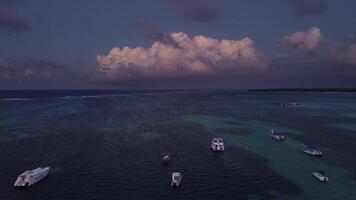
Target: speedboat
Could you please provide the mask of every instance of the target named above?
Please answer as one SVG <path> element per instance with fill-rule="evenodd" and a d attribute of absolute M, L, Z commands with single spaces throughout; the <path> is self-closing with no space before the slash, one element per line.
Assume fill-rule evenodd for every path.
<path fill-rule="evenodd" d="M 48 175 L 50 168 L 51 167 L 47 167 L 41 168 L 43 167 L 38 167 L 38 168 L 28 171 L 23 172 L 25 173 L 20 174 L 16 181 L 14 185 L 16 187 L 20 187 L 31 186 L 44 178 Z"/>
<path fill-rule="evenodd" d="M 162 160 L 162 164 L 168 165 L 166 164 L 168 164 L 170 160 L 170 156 L 166 155 L 165 155 Z"/>
<path fill-rule="evenodd" d="M 327 177 L 325 172 L 321 171 L 317 171 L 313 173 L 313 176 L 319 180 L 323 182 L 324 182 L 328 181 L 328 177 Z"/>
<path fill-rule="evenodd" d="M 277 140 L 281 141 L 285 140 L 285 139 L 284 135 L 283 135 L 279 133 L 275 133 L 273 128 L 272 130 L 271 128 L 271 138 Z"/>
<path fill-rule="evenodd" d="M 220 151 L 220 152 L 224 151 L 224 143 L 222 138 L 214 138 L 211 143 L 212 150 L 215 151 Z"/>
<path fill-rule="evenodd" d="M 321 151 L 316 147 L 313 145 L 304 145 L 304 147 L 303 151 L 307 154 L 315 156 L 321 156 L 323 155 Z"/>
<path fill-rule="evenodd" d="M 172 174 L 172 178 L 171 185 L 172 187 L 176 186 L 174 187 L 179 187 L 180 184 L 182 179 L 182 176 L 180 172 L 173 172 Z"/>

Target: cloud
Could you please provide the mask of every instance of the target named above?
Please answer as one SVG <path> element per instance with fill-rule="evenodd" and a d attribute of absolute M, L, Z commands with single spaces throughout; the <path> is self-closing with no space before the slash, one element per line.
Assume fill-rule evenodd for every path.
<path fill-rule="evenodd" d="M 21 82 L 41 80 L 48 80 L 53 78 L 53 75 L 58 75 L 58 71 L 59 71 L 64 69 L 68 67 L 54 62 L 43 60 L 23 59 L 25 60 L 14 60 L 10 59 L 0 58 L 0 80 Z"/>
<path fill-rule="evenodd" d="M 352 44 L 354 45 L 351 45 L 349 49 L 344 56 L 345 59 L 344 60 L 348 63 L 354 65 L 356 65 L 356 44 Z"/>
<path fill-rule="evenodd" d="M 99 69 L 111 77 L 118 80 L 167 78 L 173 78 L 200 75 L 233 74 L 240 74 L 263 69 L 267 66 L 266 61 L 262 53 L 258 52 L 254 46 L 254 42 L 249 38 L 245 38 L 241 40 L 228 40 L 224 39 L 220 40 L 199 35 L 191 38 L 185 33 L 180 32 L 170 34 L 171 43 L 166 43 L 161 41 L 157 41 L 149 48 L 138 47 L 134 48 L 126 47 L 121 48 L 117 47 L 113 48 L 107 55 L 98 55 L 97 60 L 100 66 Z"/>
<path fill-rule="evenodd" d="M 81 21 L 83 25 L 86 29 L 91 31 L 94 30 L 94 27 L 92 18 L 89 16 L 83 16 L 81 19 Z"/>
<path fill-rule="evenodd" d="M 330 43 L 328 47 L 328 52 L 325 57 L 324 59 L 327 60 L 334 62 L 336 62 L 342 64 L 346 64 L 354 66 L 356 66 L 356 44 L 352 44 L 348 47 L 347 48 L 343 48 L 343 45 L 340 43 Z"/>
<path fill-rule="evenodd" d="M 196 22 L 205 23 L 209 23 L 213 22 L 218 19 L 221 15 L 221 11 L 214 5 L 212 0 L 169 0 L 170 4 L 171 4 L 178 15 L 179 16 L 183 18 L 185 22 L 189 23 Z"/>
<path fill-rule="evenodd" d="M 16 7 L 18 6 L 18 1 L 14 0 L 1 0 L 0 3 L 0 31 L 13 32 L 21 32 L 25 31 L 29 29 L 29 25 L 26 19 L 23 18 L 18 15 L 16 11 Z"/>
<path fill-rule="evenodd" d="M 299 50 L 303 51 L 307 53 L 313 52 L 318 46 L 322 40 L 322 36 L 319 28 L 317 27 L 313 27 L 309 29 L 310 30 L 296 32 L 293 34 L 289 36 L 284 36 L 282 39 L 282 43 L 287 46 L 290 46 Z"/>
<path fill-rule="evenodd" d="M 149 21 L 143 20 L 139 20 L 141 21 L 136 22 L 136 26 L 140 29 L 143 30 L 145 38 L 148 40 L 153 41 L 164 41 L 165 39 L 165 35 L 159 30 L 158 26 L 153 23 Z"/>
<path fill-rule="evenodd" d="M 319 15 L 323 13 L 326 10 L 327 6 L 326 0 L 290 0 L 290 2 L 294 7 L 298 15 L 309 15 L 307 16 L 314 15 Z"/>
<path fill-rule="evenodd" d="M 348 41 L 352 43 L 356 43 L 356 34 L 350 34 L 347 38 Z"/>

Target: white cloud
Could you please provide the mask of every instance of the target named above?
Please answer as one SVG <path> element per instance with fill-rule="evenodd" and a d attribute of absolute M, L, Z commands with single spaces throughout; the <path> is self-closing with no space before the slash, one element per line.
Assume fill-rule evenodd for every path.
<path fill-rule="evenodd" d="M 318 27 L 312 27 L 312 28 L 306 31 L 302 31 L 296 32 L 292 35 L 283 37 L 282 41 L 284 45 L 291 46 L 305 52 L 311 52 L 315 50 L 317 48 L 321 41 L 322 37 L 320 30 Z"/>
<path fill-rule="evenodd" d="M 107 55 L 98 55 L 97 60 L 100 65 L 99 69 L 114 78 L 122 80 L 127 79 L 152 78 L 168 78 L 192 75 L 209 75 L 219 73 L 229 72 L 238 73 L 247 68 L 251 70 L 260 69 L 267 66 L 263 55 L 254 48 L 254 41 L 247 37 L 241 40 L 228 40 L 224 39 L 220 40 L 203 36 L 195 36 L 191 38 L 185 33 L 179 32 L 170 34 L 171 41 L 170 43 L 159 41 L 154 42 L 150 48 L 137 47 L 135 48 L 125 47 L 121 48 L 117 47 L 113 48 Z"/>

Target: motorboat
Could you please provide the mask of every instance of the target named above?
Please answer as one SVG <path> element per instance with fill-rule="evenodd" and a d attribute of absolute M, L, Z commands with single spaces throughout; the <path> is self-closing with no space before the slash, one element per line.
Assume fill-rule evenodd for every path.
<path fill-rule="evenodd" d="M 318 148 L 313 145 L 304 145 L 304 147 L 303 151 L 307 154 L 315 156 L 322 156 L 323 154 Z"/>
<path fill-rule="evenodd" d="M 224 143 L 222 138 L 213 138 L 212 143 L 211 141 L 211 146 L 213 151 L 223 152 L 225 148 L 224 147 Z"/>
<path fill-rule="evenodd" d="M 281 101 L 280 106 L 297 106 L 301 104 L 294 102 L 293 102 L 282 102 Z"/>
<path fill-rule="evenodd" d="M 50 168 L 51 167 L 38 167 L 38 168 L 31 170 L 26 171 L 19 175 L 14 185 L 16 187 L 20 187 L 31 186 L 33 185 L 47 176 L 49 172 Z"/>
<path fill-rule="evenodd" d="M 171 159 L 169 155 L 165 155 L 162 159 L 162 164 L 167 165 L 169 163 L 170 159 Z"/>
<path fill-rule="evenodd" d="M 182 180 L 182 174 L 179 172 L 173 172 L 172 175 L 171 186 L 174 187 L 179 187 Z"/>
<path fill-rule="evenodd" d="M 271 128 L 271 138 L 276 140 L 281 141 L 285 140 L 285 136 L 279 133 L 275 133 L 273 128 L 272 130 Z"/>
<path fill-rule="evenodd" d="M 317 171 L 313 173 L 313 176 L 319 180 L 323 182 L 327 182 L 328 180 L 328 178 L 325 172 L 321 171 Z"/>

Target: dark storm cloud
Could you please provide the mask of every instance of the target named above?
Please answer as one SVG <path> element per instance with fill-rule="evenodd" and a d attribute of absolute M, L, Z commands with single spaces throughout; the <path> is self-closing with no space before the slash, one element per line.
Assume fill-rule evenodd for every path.
<path fill-rule="evenodd" d="M 17 12 L 16 8 L 18 5 L 18 1 L 16 0 L 0 0 L 0 31 L 11 32 L 21 32 L 25 31 L 29 29 L 29 25 L 26 19 L 19 16 Z"/>
<path fill-rule="evenodd" d="M 297 14 L 302 15 L 319 15 L 323 13 L 326 10 L 327 6 L 326 0 L 290 0 L 290 3 L 295 7 L 296 11 Z"/>
<path fill-rule="evenodd" d="M 169 0 L 174 9 L 178 15 L 184 19 L 186 23 L 197 22 L 206 23 L 210 23 L 218 19 L 221 15 L 221 11 L 214 5 L 213 0 Z"/>
<path fill-rule="evenodd" d="M 142 30 L 146 39 L 152 41 L 156 41 L 156 40 L 160 41 L 164 41 L 165 37 L 165 35 L 160 31 L 158 26 L 152 22 L 144 20 L 139 20 L 141 21 L 137 21 L 135 25 L 140 29 Z"/>

